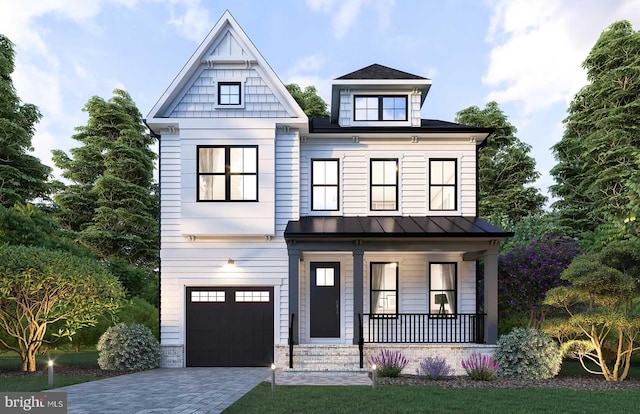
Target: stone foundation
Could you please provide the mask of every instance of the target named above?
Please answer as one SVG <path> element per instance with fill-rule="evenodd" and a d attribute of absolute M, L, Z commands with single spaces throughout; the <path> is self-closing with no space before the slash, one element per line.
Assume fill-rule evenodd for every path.
<path fill-rule="evenodd" d="M 184 367 L 184 345 L 161 345 L 161 353 L 160 368 L 180 368 Z"/>

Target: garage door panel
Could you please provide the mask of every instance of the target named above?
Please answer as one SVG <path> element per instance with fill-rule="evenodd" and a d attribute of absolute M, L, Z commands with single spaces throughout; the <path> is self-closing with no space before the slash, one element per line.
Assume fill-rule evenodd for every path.
<path fill-rule="evenodd" d="M 189 287 L 186 292 L 187 300 L 186 318 L 187 322 L 186 354 L 187 358 L 187 366 L 267 366 L 273 361 L 274 321 L 273 287 L 235 288 Z"/>

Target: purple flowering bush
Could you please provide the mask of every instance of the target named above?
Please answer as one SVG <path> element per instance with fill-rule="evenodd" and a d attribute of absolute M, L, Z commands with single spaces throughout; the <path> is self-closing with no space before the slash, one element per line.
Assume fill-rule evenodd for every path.
<path fill-rule="evenodd" d="M 480 380 L 487 381 L 492 380 L 499 367 L 499 363 L 490 356 L 482 355 L 478 353 L 473 353 L 468 358 L 461 361 L 462 366 L 470 377 L 475 380 Z"/>
<path fill-rule="evenodd" d="M 450 365 L 446 362 L 445 358 L 435 357 L 428 357 L 420 362 L 419 366 L 416 370 L 416 372 L 419 377 L 432 379 L 437 380 L 442 378 L 447 377 L 453 374 L 453 370 Z"/>
<path fill-rule="evenodd" d="M 547 291 L 555 287 L 567 285 L 567 282 L 559 278 L 562 271 L 567 268 L 574 258 L 583 253 L 576 239 L 559 236 L 547 235 L 537 240 L 533 239 L 527 245 L 519 244 L 498 258 L 498 301 L 500 318 L 508 318 L 516 316 L 528 321 L 528 326 L 537 326 L 541 317 L 539 310 Z"/>
<path fill-rule="evenodd" d="M 397 351 L 393 351 L 386 349 L 382 349 L 378 355 L 373 356 L 369 359 L 369 363 L 376 366 L 376 371 L 379 377 L 397 377 L 405 366 L 407 365 L 408 361 L 404 355 Z"/>

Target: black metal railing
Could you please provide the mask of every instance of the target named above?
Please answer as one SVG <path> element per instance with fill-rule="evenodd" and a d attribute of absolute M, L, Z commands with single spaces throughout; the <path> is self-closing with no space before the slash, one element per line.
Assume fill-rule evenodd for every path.
<path fill-rule="evenodd" d="M 367 343 L 484 343 L 484 332 L 485 314 L 429 314 L 406 313 L 402 314 L 385 315 L 377 314 L 364 314 L 364 323 L 367 334 L 363 341 Z"/>
<path fill-rule="evenodd" d="M 358 331 L 359 335 L 358 336 L 359 358 L 359 366 L 362 370 L 363 366 L 364 358 L 364 346 L 363 325 L 362 314 L 359 313 L 358 316 Z"/>
<path fill-rule="evenodd" d="M 295 318 L 295 314 L 293 313 L 292 312 L 290 322 L 288 339 L 289 351 L 289 368 L 292 369 L 293 367 L 293 349 L 294 345 L 293 334 L 293 330 Z"/>

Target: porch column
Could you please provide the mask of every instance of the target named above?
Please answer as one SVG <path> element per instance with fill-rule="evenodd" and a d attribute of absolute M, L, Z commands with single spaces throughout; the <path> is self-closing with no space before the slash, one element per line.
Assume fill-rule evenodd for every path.
<path fill-rule="evenodd" d="M 498 292 L 497 273 L 498 273 L 497 258 L 497 251 L 488 251 L 484 256 L 484 307 L 487 318 L 485 322 L 485 326 L 484 337 L 487 344 L 496 344 L 498 331 L 498 300 L 497 296 Z"/>
<path fill-rule="evenodd" d="M 296 319 L 293 324 L 291 335 L 291 339 L 295 344 L 299 344 L 299 335 L 298 330 L 300 313 L 299 310 L 299 276 L 300 254 L 300 250 L 296 249 L 288 248 L 289 262 L 289 305 L 288 322 L 291 327 L 291 313 L 295 314 Z"/>
<path fill-rule="evenodd" d="M 363 249 L 353 249 L 353 274 L 354 292 L 353 329 L 354 333 L 353 338 L 353 344 L 359 344 L 359 325 L 358 318 L 363 312 L 363 266 Z"/>

